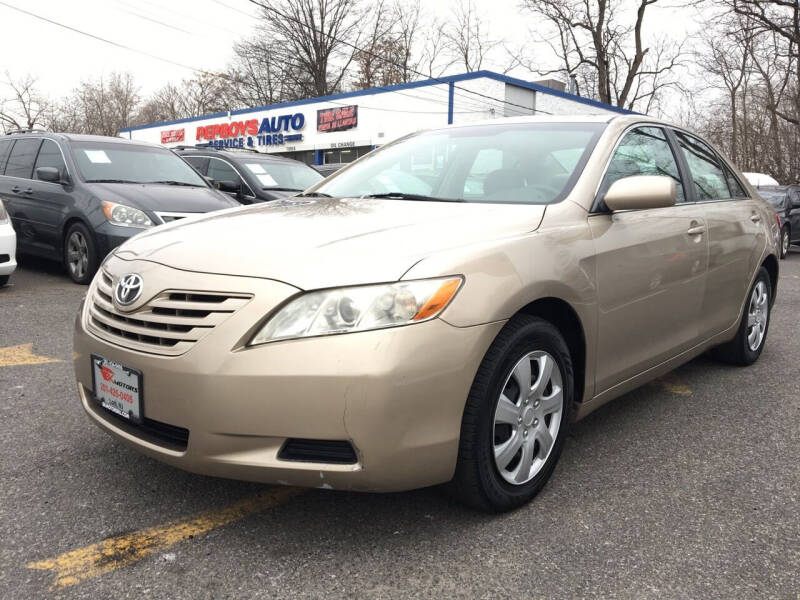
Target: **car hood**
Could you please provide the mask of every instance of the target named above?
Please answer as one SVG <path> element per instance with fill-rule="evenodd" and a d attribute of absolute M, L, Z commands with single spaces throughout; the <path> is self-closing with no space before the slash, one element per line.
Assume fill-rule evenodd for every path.
<path fill-rule="evenodd" d="M 239 206 L 238 202 L 213 189 L 206 187 L 192 187 L 161 184 L 127 184 L 105 183 L 91 183 L 87 184 L 99 199 L 118 203 L 149 211 L 181 212 L 190 213 L 204 213 Z"/>
<path fill-rule="evenodd" d="M 544 214 L 545 206 L 459 203 L 364 199 L 307 199 L 296 198 L 275 201 L 177 222 L 140 234 L 123 245 L 116 254 L 119 258 L 148 260 L 184 270 L 276 279 L 304 289 L 309 289 L 397 280 L 418 261 L 437 252 L 482 241 L 517 235 L 537 229 Z"/>

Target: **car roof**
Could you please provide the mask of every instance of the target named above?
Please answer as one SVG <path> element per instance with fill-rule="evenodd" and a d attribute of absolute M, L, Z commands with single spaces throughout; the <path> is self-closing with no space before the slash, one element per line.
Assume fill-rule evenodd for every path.
<path fill-rule="evenodd" d="M 258 151 L 246 151 L 222 150 L 211 147 L 177 147 L 172 150 L 181 155 L 203 155 L 211 157 L 221 155 L 233 159 L 254 159 L 272 162 L 297 163 L 305 164 L 300 161 L 286 157 L 266 153 Z"/>
<path fill-rule="evenodd" d="M 136 140 L 131 140 L 120 137 L 84 134 L 64 133 L 52 132 L 37 130 L 32 130 L 28 131 L 8 132 L 5 137 L 9 139 L 18 139 L 32 137 L 55 139 L 60 141 L 75 142 L 117 143 L 125 145 L 147 146 L 151 147 L 162 148 L 162 145 Z"/>

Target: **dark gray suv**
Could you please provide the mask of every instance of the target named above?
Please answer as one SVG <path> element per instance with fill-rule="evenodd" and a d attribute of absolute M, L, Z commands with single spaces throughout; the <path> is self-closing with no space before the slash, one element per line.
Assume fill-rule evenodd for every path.
<path fill-rule="evenodd" d="M 29 254 L 62 261 L 72 279 L 78 283 L 88 283 L 105 255 L 129 238 L 148 228 L 189 216 L 239 206 L 232 199 L 216 190 L 180 157 L 160 146 L 108 137 L 26 131 L 0 136 L 0 197 L 5 205 L 17 234 L 18 254 Z"/>
<path fill-rule="evenodd" d="M 321 181 L 324 177 L 304 163 L 291 159 L 252 150 L 218 150 L 212 147 L 202 146 L 180 146 L 172 149 L 193 166 L 217 188 L 229 194 L 242 205 L 273 200 L 296 194 Z"/>

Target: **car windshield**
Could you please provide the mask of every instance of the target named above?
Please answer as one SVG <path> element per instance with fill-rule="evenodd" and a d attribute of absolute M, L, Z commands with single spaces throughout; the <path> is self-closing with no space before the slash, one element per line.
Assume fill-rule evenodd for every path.
<path fill-rule="evenodd" d="M 246 159 L 245 166 L 266 190 L 273 189 L 293 190 L 300 191 L 312 186 L 321 181 L 323 177 L 315 170 L 300 162 L 296 163 Z"/>
<path fill-rule="evenodd" d="M 402 139 L 366 156 L 350 167 L 334 175 L 312 190 L 336 197 L 353 197 L 372 196 L 403 199 L 493 203 L 549 204 L 561 200 L 573 186 L 605 126 L 601 123 L 549 123 L 499 124 L 459 127 L 416 134 Z"/>
<path fill-rule="evenodd" d="M 89 142 L 72 142 L 72 153 L 82 177 L 87 182 L 126 183 L 146 184 L 153 183 L 199 187 L 209 187 L 200 175 L 182 159 L 169 150 L 150 146 L 117 143 Z"/>
<path fill-rule="evenodd" d="M 786 190 L 766 190 L 762 188 L 759 191 L 760 195 L 771 204 L 776 207 L 782 206 L 787 194 Z"/>

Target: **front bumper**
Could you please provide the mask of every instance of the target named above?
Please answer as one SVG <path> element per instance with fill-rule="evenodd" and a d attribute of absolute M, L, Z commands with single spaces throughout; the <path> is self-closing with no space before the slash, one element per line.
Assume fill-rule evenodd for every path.
<path fill-rule="evenodd" d="M 134 236 L 149 230 L 139 228 L 114 225 L 104 220 L 95 230 L 95 238 L 98 248 L 98 255 L 101 259 Z"/>
<path fill-rule="evenodd" d="M 0 276 L 10 275 L 15 270 L 17 265 L 16 260 L 16 236 L 15 231 L 10 224 L 4 224 L 0 226 Z"/>
<path fill-rule="evenodd" d="M 459 329 L 439 320 L 393 329 L 278 342 L 251 348 L 241 348 L 241 342 L 263 316 L 257 291 L 253 300 L 179 357 L 157 356 L 120 347 L 96 337 L 78 317 L 75 332 L 75 368 L 82 405 L 95 424 L 122 441 L 151 456 L 182 469 L 209 475 L 269 483 L 370 491 L 398 491 L 449 481 L 455 468 L 463 407 L 480 362 L 503 322 Z M 143 409 L 145 418 L 190 430 L 185 451 L 167 447 L 110 417 L 92 398 L 91 353 L 143 371 Z M 357 456 L 356 464 L 287 461 L 277 457 L 287 438 L 351 441 Z M 293 288 L 270 281 L 274 297 L 292 295 Z M 225 277 L 229 281 L 246 279 Z"/>

